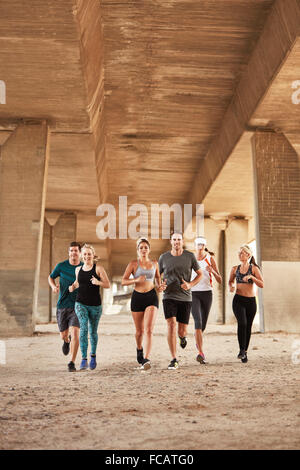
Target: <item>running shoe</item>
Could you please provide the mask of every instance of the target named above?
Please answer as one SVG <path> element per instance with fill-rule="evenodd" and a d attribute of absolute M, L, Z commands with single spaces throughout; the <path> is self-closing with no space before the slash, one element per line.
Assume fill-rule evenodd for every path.
<path fill-rule="evenodd" d="M 88 368 L 88 363 L 87 359 L 82 359 L 80 366 L 80 370 L 87 370 Z"/>
<path fill-rule="evenodd" d="M 62 347 L 62 351 L 64 355 L 68 355 L 70 350 L 71 335 L 70 337 L 69 335 L 69 342 L 65 342 L 65 340 Z"/>
<path fill-rule="evenodd" d="M 89 365 L 89 367 L 92 371 L 93 370 L 96 368 L 97 364 L 96 359 L 96 355 L 92 355 L 89 357 L 91 357 Z"/>
<path fill-rule="evenodd" d="M 72 361 L 68 363 L 68 368 L 69 372 L 75 372 L 76 370 L 76 368 L 74 362 L 72 362 Z"/>
<path fill-rule="evenodd" d="M 143 348 L 141 349 L 137 349 L 137 361 L 139 364 L 143 364 L 144 359 L 143 352 Z"/>
<path fill-rule="evenodd" d="M 201 353 L 199 353 L 196 358 L 197 361 L 201 364 L 206 364 L 205 357 L 203 353 L 199 354 Z"/>
<path fill-rule="evenodd" d="M 245 350 L 240 350 L 239 354 L 238 354 L 237 358 L 242 360 L 243 359 L 245 358 L 246 354 Z"/>
<path fill-rule="evenodd" d="M 248 362 L 247 353 L 246 351 L 244 355 L 244 357 L 240 360 L 244 363 L 247 363 Z"/>
<path fill-rule="evenodd" d="M 177 360 L 175 357 L 170 363 L 168 367 L 169 370 L 178 369 L 179 365 Z"/>
<path fill-rule="evenodd" d="M 149 370 L 151 368 L 151 364 L 149 359 L 144 358 L 144 360 L 141 366 L 141 369 L 144 370 Z"/>
<path fill-rule="evenodd" d="M 183 350 L 187 345 L 187 341 L 186 337 L 180 337 L 179 335 L 180 345 Z"/>

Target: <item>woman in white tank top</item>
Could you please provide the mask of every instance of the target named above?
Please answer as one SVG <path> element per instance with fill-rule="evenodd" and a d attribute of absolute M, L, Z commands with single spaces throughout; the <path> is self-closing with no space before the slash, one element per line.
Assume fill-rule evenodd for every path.
<path fill-rule="evenodd" d="M 212 282 L 214 277 L 220 285 L 222 282 L 222 278 L 220 274 L 215 260 L 212 253 L 207 250 L 206 245 L 206 239 L 202 237 L 195 238 L 196 257 L 202 272 L 202 276 L 200 280 L 192 289 L 192 313 L 195 325 L 195 332 L 196 346 L 198 350 L 198 354 L 196 360 L 205 365 L 205 357 L 203 351 L 203 331 L 205 330 L 212 303 Z M 195 276 L 194 272 L 192 274 L 192 280 Z"/>

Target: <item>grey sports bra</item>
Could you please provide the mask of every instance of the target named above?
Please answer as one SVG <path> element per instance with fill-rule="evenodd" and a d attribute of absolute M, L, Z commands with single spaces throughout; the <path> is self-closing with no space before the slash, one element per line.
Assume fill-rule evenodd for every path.
<path fill-rule="evenodd" d="M 236 275 L 236 283 L 246 283 L 253 284 L 253 280 L 251 279 L 247 280 L 249 281 L 244 281 L 243 278 L 248 275 L 252 275 L 252 264 L 250 264 L 248 270 L 245 274 L 242 274 L 240 271 L 240 265 L 237 267 L 235 277 Z"/>
<path fill-rule="evenodd" d="M 136 278 L 142 275 L 146 276 L 146 280 L 148 281 L 152 281 L 153 283 L 155 276 L 155 272 L 156 270 L 154 264 L 153 267 L 150 269 L 145 269 L 140 266 L 139 261 L 138 262 L 138 267 L 135 273 L 134 274 L 134 278 Z"/>

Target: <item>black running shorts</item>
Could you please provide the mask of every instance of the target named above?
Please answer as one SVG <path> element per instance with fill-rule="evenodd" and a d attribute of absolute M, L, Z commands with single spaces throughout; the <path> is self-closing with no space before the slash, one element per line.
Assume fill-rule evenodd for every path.
<path fill-rule="evenodd" d="M 62 309 L 57 309 L 56 315 L 59 331 L 62 332 L 66 330 L 70 327 L 76 327 L 80 328 L 80 326 L 79 321 L 74 309 L 70 308 L 64 308 Z"/>
<path fill-rule="evenodd" d="M 147 292 L 143 293 L 138 292 L 134 290 L 132 294 L 131 301 L 131 311 L 134 312 L 144 312 L 147 307 L 152 306 L 158 307 L 159 303 L 158 301 L 158 297 L 155 289 L 153 287 L 153 289 Z"/>
<path fill-rule="evenodd" d="M 190 315 L 192 303 L 191 301 L 180 301 L 172 299 L 164 299 L 163 304 L 165 319 L 171 318 L 172 317 L 176 317 L 177 322 L 185 324 L 188 324 L 189 322 Z"/>

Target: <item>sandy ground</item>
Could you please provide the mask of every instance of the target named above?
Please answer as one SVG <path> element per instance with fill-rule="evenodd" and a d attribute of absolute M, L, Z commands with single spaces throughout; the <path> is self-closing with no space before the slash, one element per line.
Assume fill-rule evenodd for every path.
<path fill-rule="evenodd" d="M 254 331 L 249 349 L 247 365 L 236 359 L 238 351 L 235 325 L 209 325 L 205 337 L 205 350 L 209 364 L 203 365 L 197 364 L 192 323 L 189 327 L 188 345 L 185 350 L 178 348 L 180 368 L 174 371 L 166 370 L 170 359 L 166 338 L 166 321 L 160 316 L 156 322 L 152 359 L 152 369 L 146 372 L 138 369 L 135 359 L 135 345 L 133 324 L 130 315 L 103 315 L 99 327 L 98 366 L 95 371 L 69 373 L 66 367 L 68 360 L 61 352 L 61 341 L 55 324 L 39 325 L 35 336 L 6 339 L 7 363 L 0 366 L 0 449 L 98 449 L 117 450 L 123 449 L 148 450 L 243 449 L 300 449 L 300 400 L 299 393 L 300 365 L 291 360 L 293 341 L 300 336 L 280 332 L 264 334 Z M 80 355 L 75 363 L 79 367 Z"/>

